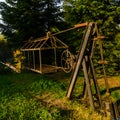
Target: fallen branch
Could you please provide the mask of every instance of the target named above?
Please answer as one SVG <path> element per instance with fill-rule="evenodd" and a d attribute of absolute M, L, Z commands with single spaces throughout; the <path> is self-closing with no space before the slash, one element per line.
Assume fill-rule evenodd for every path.
<path fill-rule="evenodd" d="M 0 63 L 6 66 L 16 72 L 19 73 L 19 70 L 16 70 L 18 69 L 9 63 L 5 63 L 1 61 L 0 62 Z"/>

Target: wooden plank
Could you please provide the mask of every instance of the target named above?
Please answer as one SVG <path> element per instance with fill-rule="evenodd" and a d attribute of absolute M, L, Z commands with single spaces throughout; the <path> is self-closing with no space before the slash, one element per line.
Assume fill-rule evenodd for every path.
<path fill-rule="evenodd" d="M 24 68 L 25 68 L 32 71 L 42 74 L 46 73 L 50 73 L 57 72 L 57 69 L 60 69 L 60 67 L 53 66 L 51 65 L 47 65 L 43 64 L 42 67 L 42 71 L 40 71 L 40 69 L 39 65 L 35 65 L 37 66 L 35 68 L 37 69 L 35 69 L 30 66 L 25 65 L 27 66 L 24 66 Z"/>

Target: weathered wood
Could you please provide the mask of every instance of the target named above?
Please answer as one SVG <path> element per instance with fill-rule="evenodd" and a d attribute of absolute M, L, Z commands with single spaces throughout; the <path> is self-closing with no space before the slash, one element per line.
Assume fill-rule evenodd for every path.
<path fill-rule="evenodd" d="M 108 64 L 108 61 L 104 60 L 99 60 L 98 63 L 101 64 Z"/>
<path fill-rule="evenodd" d="M 83 66 L 83 70 L 85 79 L 86 86 L 89 98 L 90 105 L 93 110 L 95 110 L 94 102 L 93 97 L 93 96 L 90 84 L 90 80 L 88 74 L 87 66 L 86 65 L 86 61 L 84 57 L 82 65 Z"/>
<path fill-rule="evenodd" d="M 77 58 L 76 64 L 73 71 L 70 84 L 68 89 L 67 94 L 67 96 L 66 94 L 67 98 L 70 98 L 74 88 L 77 78 L 79 70 L 82 64 L 83 58 L 85 53 L 89 38 L 90 37 L 93 26 L 93 23 L 90 23 L 87 28 L 86 31 L 85 35 L 83 39 L 82 44 L 80 47 L 80 51 L 78 55 L 78 60 Z"/>
<path fill-rule="evenodd" d="M 56 48 L 59 49 L 64 49 L 62 48 L 66 49 L 68 47 L 63 47 L 65 46 L 61 47 L 49 47 L 45 48 L 47 47 L 37 48 L 31 48 L 25 49 L 21 49 L 21 51 L 33 51 L 44 50 L 48 50 Z"/>
<path fill-rule="evenodd" d="M 42 74 L 42 60 L 41 55 L 41 51 L 39 49 L 39 61 L 40 71 Z"/>
<path fill-rule="evenodd" d="M 33 66 L 35 70 L 35 54 L 33 50 Z"/>
<path fill-rule="evenodd" d="M 30 41 L 28 41 L 25 45 L 24 44 L 22 48 L 21 46 L 21 51 L 29 51 L 42 50 L 55 49 L 56 48 L 57 49 L 68 48 L 68 46 L 63 42 L 56 37 L 51 34 L 51 35 L 47 37 L 47 36 L 43 38 L 40 38 L 37 40 L 32 41 L 34 40 Z M 48 44 L 49 41 L 50 44 Z"/>
<path fill-rule="evenodd" d="M 92 39 L 95 40 L 93 41 L 104 39 L 106 37 L 104 36 L 98 36 Z"/>
<path fill-rule="evenodd" d="M 0 62 L 0 63 L 6 66 L 16 72 L 19 73 L 20 71 L 15 67 L 9 63 L 5 63 L 1 61 Z"/>
<path fill-rule="evenodd" d="M 88 22 L 83 23 L 74 25 L 75 28 L 85 27 L 88 26 Z"/>
<path fill-rule="evenodd" d="M 39 64 L 34 67 L 37 69 L 32 68 L 31 66 L 27 66 L 27 65 L 23 67 L 25 68 L 32 71 L 42 74 L 48 73 L 52 73 L 56 72 L 56 69 L 61 69 L 58 67 L 56 68 L 55 66 L 42 64 L 42 70 L 40 72 L 40 68 Z"/>
<path fill-rule="evenodd" d="M 28 54 L 27 60 L 29 61 L 27 61 L 29 65 L 30 63 L 30 51 L 27 52 Z"/>
<path fill-rule="evenodd" d="M 99 105 L 102 109 L 102 104 L 100 92 L 98 85 L 98 83 L 96 79 L 94 66 L 92 61 L 91 57 L 89 57 L 90 67 L 90 69 L 92 76 L 95 88 L 96 93 L 98 100 Z"/>

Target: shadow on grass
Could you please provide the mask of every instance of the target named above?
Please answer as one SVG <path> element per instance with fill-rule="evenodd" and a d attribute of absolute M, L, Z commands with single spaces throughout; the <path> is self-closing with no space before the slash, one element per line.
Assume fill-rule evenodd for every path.
<path fill-rule="evenodd" d="M 53 115 L 57 113 L 58 114 L 58 115 L 57 119 L 60 120 L 58 119 L 62 120 L 60 119 L 69 120 L 69 118 L 71 118 L 73 114 L 74 110 L 73 110 L 68 106 L 67 105 L 64 101 L 65 100 L 54 99 L 50 98 L 51 94 L 47 94 L 47 95 L 42 96 L 44 97 L 40 96 L 33 96 L 33 97 L 36 101 L 41 103 L 42 105 L 46 107 L 51 114 L 51 115 L 55 116 Z M 57 109 L 57 112 L 56 111 Z"/>
<path fill-rule="evenodd" d="M 113 87 L 115 88 L 111 88 L 109 89 L 110 93 L 111 93 L 115 91 L 120 90 L 120 87 Z M 105 94 L 106 93 L 106 89 L 105 89 L 101 91 L 100 90 L 101 95 Z"/>
<path fill-rule="evenodd" d="M 74 111 L 72 110 L 62 110 L 61 108 L 60 112 L 60 116 L 62 116 L 64 118 L 62 119 L 69 120 L 69 118 L 72 118 L 73 114 Z"/>

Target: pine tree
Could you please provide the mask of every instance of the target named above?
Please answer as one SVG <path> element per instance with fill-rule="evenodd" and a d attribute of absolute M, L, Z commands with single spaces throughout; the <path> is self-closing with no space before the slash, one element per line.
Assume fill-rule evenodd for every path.
<path fill-rule="evenodd" d="M 58 25 L 61 21 L 60 16 L 61 12 L 60 10 L 60 6 L 58 6 L 58 3 L 61 1 L 59 0 L 6 0 L 6 2 L 0 2 L 1 15 L 2 15 L 3 20 L 4 24 L 1 24 L 2 32 L 2 33 L 8 37 L 7 40 L 15 44 L 16 42 L 16 46 L 22 44 L 22 41 L 26 40 L 31 37 L 39 37 L 45 35 L 45 31 L 46 32 L 51 28 Z"/>

